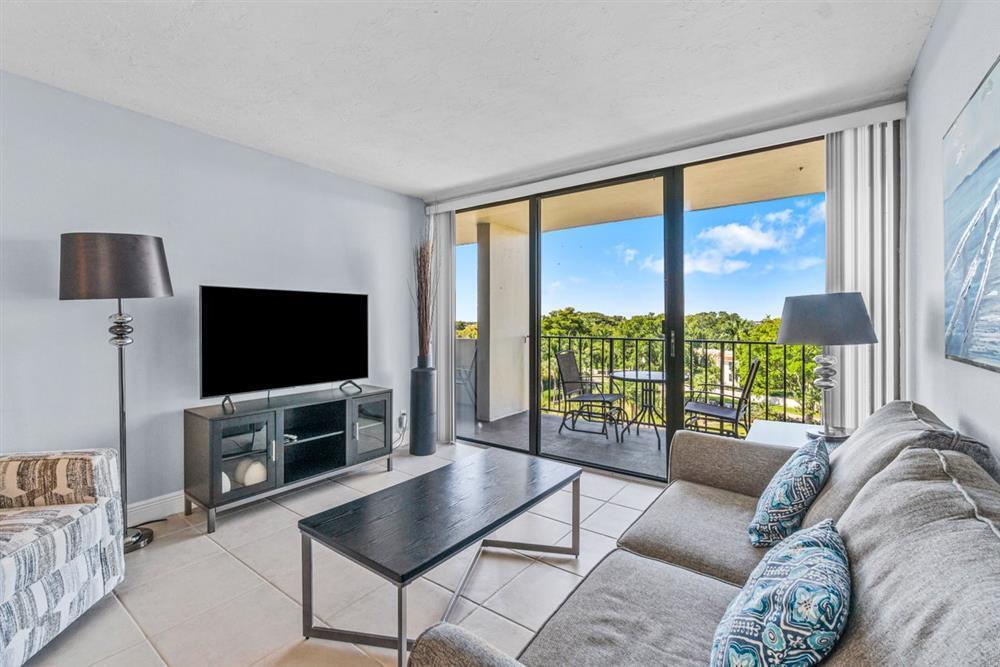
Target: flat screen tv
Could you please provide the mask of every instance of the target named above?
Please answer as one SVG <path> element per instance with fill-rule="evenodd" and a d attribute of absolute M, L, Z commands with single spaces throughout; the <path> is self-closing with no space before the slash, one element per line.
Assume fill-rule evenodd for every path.
<path fill-rule="evenodd" d="M 368 326 L 367 295 L 208 286 L 200 286 L 200 360 L 201 398 L 368 377 Z"/>

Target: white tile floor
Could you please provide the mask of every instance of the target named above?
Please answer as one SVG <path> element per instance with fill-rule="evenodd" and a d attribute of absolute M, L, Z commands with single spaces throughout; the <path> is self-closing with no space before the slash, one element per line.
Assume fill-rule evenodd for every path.
<path fill-rule="evenodd" d="M 41 652 L 31 665 L 87 665 L 143 667 L 150 665 L 395 665 L 392 651 L 301 637 L 300 542 L 296 522 L 304 517 L 480 452 L 476 446 L 461 443 L 440 448 L 434 457 L 413 457 L 404 451 L 395 456 L 394 471 L 386 472 L 384 463 L 221 515 L 216 532 L 207 536 L 203 512 L 151 524 L 157 539 L 148 547 L 125 557 L 127 580 Z M 451 619 L 515 656 L 586 573 L 614 548 L 616 539 L 658 495 L 660 486 L 588 471 L 581 483 L 581 555 L 579 559 L 491 549 L 483 555 Z M 315 622 L 371 632 L 394 633 L 395 589 L 381 578 L 318 545 L 314 548 Z M 438 620 L 473 553 L 472 547 L 431 571 L 408 589 L 408 631 L 413 637 Z M 567 491 L 550 498 L 496 532 L 499 539 L 567 544 L 570 540 L 571 497 Z"/>

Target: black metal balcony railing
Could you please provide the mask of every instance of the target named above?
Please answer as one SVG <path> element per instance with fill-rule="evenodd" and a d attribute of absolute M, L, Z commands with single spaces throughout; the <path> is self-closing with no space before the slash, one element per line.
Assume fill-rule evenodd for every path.
<path fill-rule="evenodd" d="M 760 368 L 751 390 L 750 411 L 751 420 L 760 418 L 776 420 L 818 423 L 820 418 L 820 393 L 807 378 L 812 377 L 813 357 L 820 352 L 818 347 L 743 340 L 685 339 L 684 388 L 687 395 L 705 391 L 716 401 L 737 402 L 751 359 L 760 358 Z M 560 414 L 564 408 L 555 355 L 561 350 L 574 350 L 582 373 L 589 376 L 607 392 L 624 393 L 625 410 L 631 413 L 639 403 L 640 387 L 635 383 L 612 383 L 610 373 L 623 370 L 663 371 L 664 338 L 648 338 L 542 335 L 541 340 L 541 410 Z M 659 414 L 664 414 L 662 392 L 657 398 Z"/>

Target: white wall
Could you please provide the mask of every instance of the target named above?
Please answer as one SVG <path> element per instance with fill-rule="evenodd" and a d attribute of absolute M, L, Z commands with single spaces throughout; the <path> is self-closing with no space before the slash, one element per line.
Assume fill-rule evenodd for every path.
<path fill-rule="evenodd" d="M 183 487 L 182 410 L 213 401 L 199 401 L 197 285 L 206 284 L 369 293 L 370 297 L 370 382 L 395 388 L 396 412 L 408 406 L 408 370 L 414 363 L 416 348 L 409 284 L 412 242 L 424 216 L 422 202 L 4 73 L 0 73 L 0 190 L 0 452 L 117 446 L 117 404 L 115 355 L 106 330 L 114 301 L 58 301 L 59 234 L 70 230 L 145 233 L 164 237 L 175 297 L 127 301 L 126 310 L 135 316 L 135 343 L 126 349 L 129 434 L 130 502 L 179 491 Z M 296 328 L 309 324 L 300 313 L 278 313 L 288 324 L 288 345 L 294 345 Z"/>
<path fill-rule="evenodd" d="M 524 337 L 529 334 L 529 314 L 526 305 L 529 300 L 529 236 L 524 232 L 496 224 L 490 224 L 487 248 L 490 255 L 486 276 L 480 268 L 479 280 L 487 280 L 488 299 L 480 298 L 480 304 L 485 303 L 489 309 L 488 327 L 479 333 L 480 339 L 488 339 L 489 361 L 489 398 L 486 407 L 489 421 L 494 421 L 526 411 L 529 406 L 529 374 L 528 345 Z"/>
<path fill-rule="evenodd" d="M 949 424 L 990 444 L 1000 455 L 1000 438 L 997 427 L 1000 422 L 1000 374 L 944 358 L 943 288 L 943 218 L 942 137 L 998 55 L 1000 27 L 1000 3 L 964 3 L 944 2 L 919 57 L 909 86 L 907 126 L 907 214 L 905 262 L 906 305 L 904 323 L 907 397 L 927 405 Z"/>

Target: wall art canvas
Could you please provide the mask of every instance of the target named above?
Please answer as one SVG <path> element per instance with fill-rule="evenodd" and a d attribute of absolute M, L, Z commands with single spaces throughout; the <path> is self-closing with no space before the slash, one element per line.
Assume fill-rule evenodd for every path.
<path fill-rule="evenodd" d="M 944 139 L 944 170 L 945 320 L 945 351 L 948 358 L 1000 371 L 1000 68 L 998 59 L 946 133 Z"/>

